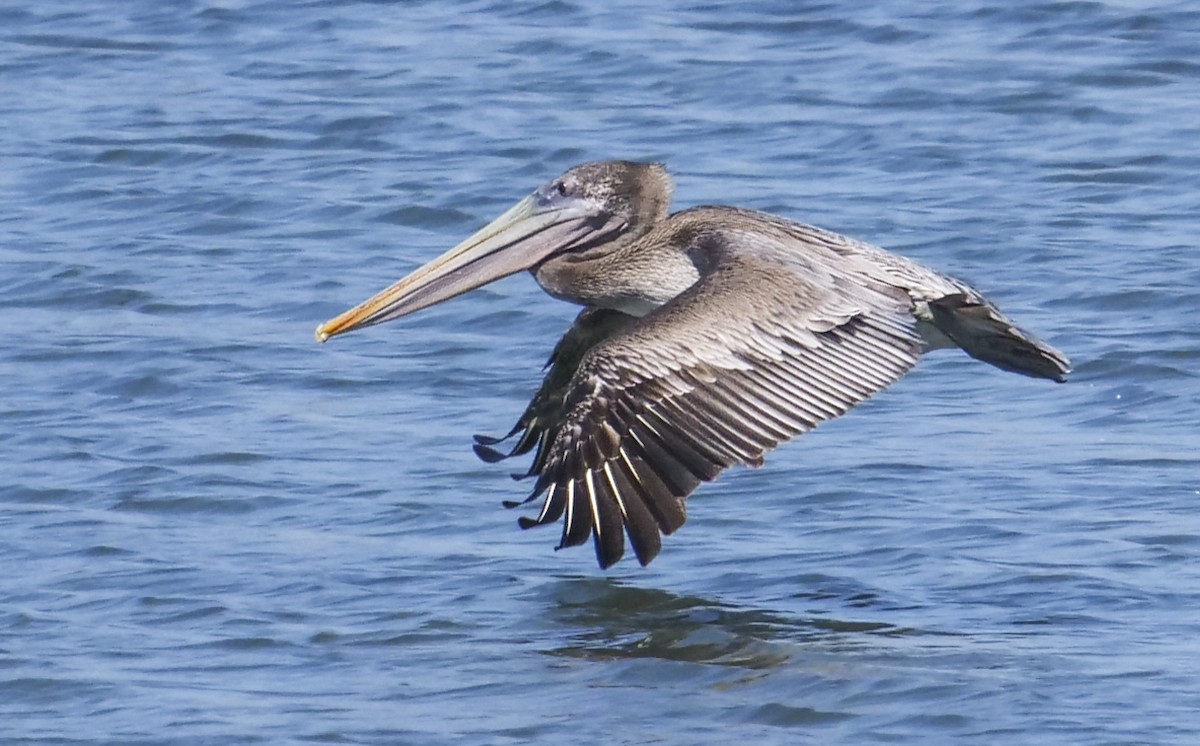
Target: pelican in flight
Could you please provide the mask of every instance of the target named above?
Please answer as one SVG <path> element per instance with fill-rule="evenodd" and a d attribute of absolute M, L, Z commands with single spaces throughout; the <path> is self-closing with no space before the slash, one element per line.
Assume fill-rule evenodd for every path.
<path fill-rule="evenodd" d="M 669 214 L 673 184 L 663 164 L 605 160 L 579 165 L 542 186 L 465 241 L 374 296 L 316 328 L 317 340 L 398 318 L 526 269 L 549 295 L 584 307 L 552 354 L 543 384 L 506 438 L 476 437 L 475 451 L 488 462 L 536 449 L 527 477 L 537 477 L 526 503 L 544 495 L 538 515 L 518 520 L 523 528 L 564 520 L 559 549 L 593 540 L 599 566 L 606 568 L 623 557 L 626 536 L 640 564 L 647 565 L 661 549 L 661 535 L 674 533 L 686 520 L 685 497 L 735 463 L 759 467 L 769 450 L 845 412 L 903 376 L 926 350 L 951 347 L 1006 371 L 1062 382 L 1071 368 L 1066 356 L 1016 326 L 974 288 L 903 257 L 841 235 L 760 212 L 726 206 L 700 206 Z M 511 436 L 519 436 L 510 453 L 504 455 L 492 447 Z"/>

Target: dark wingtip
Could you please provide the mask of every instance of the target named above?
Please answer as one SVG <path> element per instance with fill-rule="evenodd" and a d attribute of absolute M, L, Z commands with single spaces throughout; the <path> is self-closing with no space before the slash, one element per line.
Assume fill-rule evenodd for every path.
<path fill-rule="evenodd" d="M 661 544 L 657 541 L 653 542 L 641 542 L 633 544 L 634 554 L 640 566 L 645 567 L 651 563 L 659 553 L 661 549 Z M 655 530 L 655 538 L 658 538 L 656 527 Z"/>
<path fill-rule="evenodd" d="M 489 446 L 498 444 L 510 438 L 519 432 L 523 428 L 519 422 L 505 435 L 499 437 L 476 434 L 472 437 L 477 444 Z"/>
<path fill-rule="evenodd" d="M 522 500 L 518 501 L 508 500 L 501 501 L 503 506 L 510 509 L 528 504 L 537 498 L 540 493 L 534 492 Z"/>
<path fill-rule="evenodd" d="M 496 463 L 506 458 L 508 456 L 492 448 L 477 441 L 472 447 L 475 454 L 483 461 L 489 463 Z"/>

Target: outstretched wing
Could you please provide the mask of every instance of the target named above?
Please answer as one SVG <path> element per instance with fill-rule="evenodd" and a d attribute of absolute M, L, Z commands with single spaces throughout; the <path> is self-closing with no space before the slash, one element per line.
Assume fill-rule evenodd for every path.
<path fill-rule="evenodd" d="M 907 295 L 881 287 L 869 287 L 826 272 L 817 266 L 757 253 L 718 252 L 692 287 L 657 310 L 624 326 L 592 346 L 582 357 L 562 399 L 560 419 L 546 450 L 534 465 L 538 480 L 527 501 L 546 495 L 537 518 L 521 518 L 523 528 L 565 519 L 559 548 L 581 544 L 592 535 L 599 564 L 606 568 L 622 557 L 626 532 L 639 562 L 647 565 L 661 548 L 661 535 L 673 532 L 685 522 L 684 497 L 734 464 L 758 465 L 773 447 L 841 414 L 901 377 L 918 361 L 922 349 Z"/>

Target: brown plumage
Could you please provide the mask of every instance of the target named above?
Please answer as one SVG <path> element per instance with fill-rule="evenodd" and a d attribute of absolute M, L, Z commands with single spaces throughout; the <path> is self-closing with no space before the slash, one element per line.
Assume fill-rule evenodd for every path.
<path fill-rule="evenodd" d="M 626 533 L 639 563 L 646 564 L 661 550 L 661 534 L 673 533 L 687 519 L 683 500 L 700 485 L 734 464 L 760 465 L 770 449 L 846 411 L 904 375 L 927 349 L 955 346 L 1002 369 L 1061 382 L 1070 368 L 1066 357 L 1015 326 L 973 288 L 902 257 L 832 233 L 762 213 L 709 205 L 667 215 L 672 184 L 660 165 L 615 161 L 583 164 L 552 181 L 459 246 L 383 292 L 317 329 L 319 339 L 404 315 L 516 271 L 529 269 L 549 294 L 586 306 L 552 354 L 546 379 L 509 436 L 521 434 L 509 456 L 536 450 L 528 475 L 537 479 L 527 502 L 544 497 L 537 517 L 520 519 L 522 527 L 564 521 L 559 548 L 593 540 L 599 565 L 607 567 L 623 556 Z M 507 456 L 493 448 L 500 440 L 477 436 L 476 453 L 491 462 Z"/>

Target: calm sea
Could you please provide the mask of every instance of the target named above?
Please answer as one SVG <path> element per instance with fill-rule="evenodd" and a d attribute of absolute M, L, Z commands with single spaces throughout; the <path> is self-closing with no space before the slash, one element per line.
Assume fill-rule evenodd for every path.
<path fill-rule="evenodd" d="M 0 742 L 7 744 L 413 744 L 1200 743 L 1200 11 L 1192 2 L 586 2 L 59 1 L 0 3 L 0 307 Z M 881 244 L 975 283 L 1020 321 L 1072 356 L 1077 371 L 1065 386 L 1008 375 L 948 351 L 932 355 L 912 375 L 849 415 L 773 453 L 761 470 L 734 470 L 689 501 L 690 521 L 647 570 L 628 560 L 605 574 L 588 548 L 554 553 L 557 529 L 521 532 L 500 504 L 527 489 L 470 453 L 471 434 L 505 432 L 540 379 L 540 365 L 574 313 L 521 275 L 405 320 L 316 346 L 312 328 L 460 240 L 541 182 L 582 160 L 611 157 L 665 160 L 678 178 L 677 205 L 721 202 L 768 210 Z"/>

